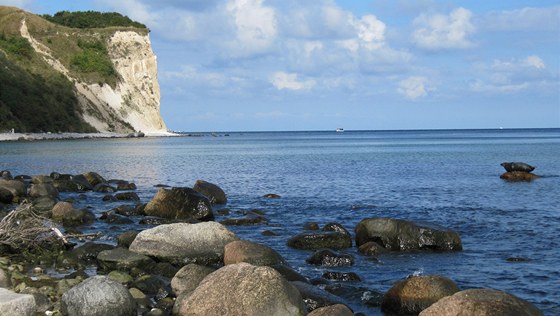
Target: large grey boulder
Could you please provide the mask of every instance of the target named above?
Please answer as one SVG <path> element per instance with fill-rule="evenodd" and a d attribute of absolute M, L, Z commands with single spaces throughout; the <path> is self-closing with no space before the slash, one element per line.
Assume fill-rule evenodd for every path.
<path fill-rule="evenodd" d="M 228 243 L 239 239 L 236 235 L 221 224 L 214 222 L 205 222 L 196 224 L 182 223 L 177 223 L 157 226 L 143 231 L 138 234 L 130 246 L 128 250 L 178 264 L 191 263 L 199 263 L 205 265 L 217 263 L 223 261 L 224 247 Z"/>
<path fill-rule="evenodd" d="M 202 180 L 197 180 L 194 184 L 193 189 L 207 197 L 211 203 L 220 204 L 227 204 L 227 198 L 225 193 L 220 187 L 215 184 Z"/>
<path fill-rule="evenodd" d="M 369 218 L 361 221 L 357 224 L 355 229 L 356 237 L 356 243 L 358 247 L 368 242 L 373 241 L 389 250 L 398 250 L 402 251 L 415 250 L 457 251 L 462 250 L 462 245 L 461 240 L 457 232 L 440 226 L 426 223 L 417 223 L 403 220 L 387 218 Z"/>
<path fill-rule="evenodd" d="M 15 180 L 10 180 L 0 179 L 0 188 L 4 188 L 3 189 L 8 191 L 12 194 L 13 202 L 19 202 L 21 198 L 25 196 L 27 191 L 26 188 L 25 184 L 21 181 Z"/>
<path fill-rule="evenodd" d="M 267 246 L 244 240 L 237 240 L 239 241 L 234 241 L 227 244 L 224 249 L 224 263 L 225 265 L 243 262 L 258 266 L 273 266 L 279 264 L 283 264 L 284 260 L 279 253 Z"/>
<path fill-rule="evenodd" d="M 305 315 L 306 311 L 301 296 L 296 288 L 287 281 L 276 271 L 272 268 L 263 266 L 254 266 L 247 263 L 239 263 L 225 266 L 207 276 L 191 294 L 176 302 L 180 316 L 193 315 L 256 315 L 278 316 Z"/>
<path fill-rule="evenodd" d="M 214 217 L 211 204 L 208 198 L 200 193 L 190 188 L 173 188 L 169 189 L 161 188 L 156 194 L 151 201 L 148 202 L 144 210 L 146 215 L 172 219 L 196 220 L 203 221 L 209 221 L 214 219 Z"/>
<path fill-rule="evenodd" d="M 40 183 L 32 184 L 29 190 L 29 196 L 33 198 L 36 198 L 45 196 L 53 198 L 57 198 L 59 197 L 59 193 L 55 186 L 51 183 L 45 182 Z"/>
<path fill-rule="evenodd" d="M 390 314 L 392 313 L 400 315 L 413 314 L 417 314 L 442 298 L 453 294 L 459 291 L 458 286 L 451 280 L 441 276 L 433 275 L 435 276 L 414 276 L 396 283 L 385 293 L 382 304 L 382 311 Z"/>
<path fill-rule="evenodd" d="M 105 276 L 95 276 L 87 279 L 63 294 L 61 302 L 61 310 L 64 315 L 81 316 L 100 316 L 104 315 L 119 316 L 135 316 L 137 313 L 135 300 L 125 286 Z"/>
<path fill-rule="evenodd" d="M 501 291 L 490 289 L 471 289 L 458 292 L 451 296 L 444 297 L 420 313 L 419 316 L 454 316 L 467 315 L 486 316 L 505 315 L 528 316 L 540 316 L 544 314 L 532 304 L 511 294 Z"/>
<path fill-rule="evenodd" d="M 36 305 L 35 300 L 33 296 L 28 294 L 18 294 L 13 292 L 6 289 L 0 288 L 0 315 L 13 316 L 34 316 L 36 313 Z"/>
<path fill-rule="evenodd" d="M 336 305 L 332 305 L 316 309 L 307 315 L 310 316 L 354 316 L 354 314 L 351 309 L 346 306 L 347 305 L 339 304 L 334 304 Z"/>
<path fill-rule="evenodd" d="M 180 269 L 171 280 L 171 287 L 175 295 L 178 296 L 184 293 L 189 293 L 195 290 L 200 283 L 206 276 L 215 271 L 215 269 L 210 267 L 205 266 L 196 264 L 188 264 Z"/>

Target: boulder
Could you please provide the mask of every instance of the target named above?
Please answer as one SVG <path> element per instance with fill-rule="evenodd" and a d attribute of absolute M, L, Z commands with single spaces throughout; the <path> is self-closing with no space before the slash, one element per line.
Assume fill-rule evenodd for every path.
<path fill-rule="evenodd" d="M 512 171 L 510 172 L 506 172 L 501 175 L 500 178 L 507 181 L 517 182 L 518 181 L 530 181 L 542 177 L 528 172 L 518 171 Z"/>
<path fill-rule="evenodd" d="M 300 293 L 305 303 L 306 308 L 308 313 L 312 311 L 319 308 L 337 304 L 345 304 L 343 299 L 320 288 L 311 284 L 299 281 L 289 282 L 296 287 Z"/>
<path fill-rule="evenodd" d="M 107 183 L 107 182 L 102 176 L 95 172 L 88 172 L 83 174 L 82 174 L 90 185 L 91 187 L 95 187 L 97 185 L 101 183 Z"/>
<path fill-rule="evenodd" d="M 27 191 L 26 188 L 25 184 L 21 181 L 15 180 L 10 180 L 0 179 L 0 188 L 2 188 L 5 190 L 9 191 L 12 195 L 13 199 L 11 200 L 14 202 L 19 202 L 21 198 L 25 196 Z"/>
<path fill-rule="evenodd" d="M 55 186 L 51 183 L 44 182 L 42 183 L 32 184 L 29 190 L 29 196 L 33 198 L 36 198 L 46 196 L 53 198 L 57 198 L 59 197 L 59 193 Z"/>
<path fill-rule="evenodd" d="M 129 271 L 134 268 L 146 271 L 150 271 L 156 264 L 152 259 L 147 256 L 130 251 L 124 248 L 119 247 L 114 249 L 101 251 L 97 257 L 98 264 L 101 269 L 107 271 L 114 270 Z"/>
<path fill-rule="evenodd" d="M 114 187 L 106 183 L 98 183 L 93 187 L 93 191 L 95 192 L 102 193 L 113 193 L 117 191 L 118 190 Z"/>
<path fill-rule="evenodd" d="M 58 202 L 58 199 L 55 198 L 50 196 L 43 196 L 33 199 L 32 204 L 33 209 L 37 212 L 41 214 L 51 212 L 54 207 Z"/>
<path fill-rule="evenodd" d="M 471 315 L 482 316 L 507 315 L 540 316 L 545 314 L 532 304 L 526 301 L 508 293 L 491 289 L 471 289 L 458 292 L 450 296 L 441 299 L 421 312 L 419 316 L 448 316 Z"/>
<path fill-rule="evenodd" d="M 240 263 L 225 266 L 207 276 L 193 292 L 177 300 L 178 310 L 178 315 L 257 315 L 278 316 L 305 315 L 306 311 L 299 291 L 272 268 L 263 266 L 254 266 L 247 263 Z"/>
<path fill-rule="evenodd" d="M 361 281 L 361 279 L 356 273 L 352 272 L 326 271 L 328 272 L 323 273 L 322 278 L 329 280 L 341 281 L 346 282 L 350 281 L 352 282 Z"/>
<path fill-rule="evenodd" d="M 227 204 L 227 198 L 225 192 L 218 186 L 212 183 L 201 180 L 197 180 L 194 184 L 193 189 L 207 197 L 211 203 L 218 204 Z"/>
<path fill-rule="evenodd" d="M 403 220 L 387 218 L 369 218 L 361 221 L 357 224 L 355 229 L 356 237 L 356 243 L 358 247 L 370 241 L 376 242 L 387 249 L 396 251 L 421 250 L 454 251 L 458 251 L 462 250 L 462 245 L 461 240 L 457 232 L 446 228 L 431 224 L 423 223 L 417 223 Z"/>
<path fill-rule="evenodd" d="M 13 177 L 10 171 L 6 170 L 2 170 L 1 172 L 0 170 L 0 179 L 11 180 L 13 179 Z"/>
<path fill-rule="evenodd" d="M 0 315 L 21 316 L 32 316 L 36 315 L 36 304 L 33 295 L 25 294 L 18 294 L 13 292 L 6 289 L 0 288 Z"/>
<path fill-rule="evenodd" d="M 124 316 L 134 316 L 137 314 L 136 307 L 136 302 L 125 286 L 105 276 L 95 276 L 87 279 L 62 295 L 61 304 L 61 310 L 64 315 L 96 316 L 99 315 Z"/>
<path fill-rule="evenodd" d="M 368 256 L 374 256 L 380 253 L 386 252 L 387 250 L 382 246 L 375 242 L 371 241 L 370 241 L 363 244 L 358 247 L 358 252 L 363 255 Z"/>
<path fill-rule="evenodd" d="M 392 313 L 400 315 L 417 314 L 442 298 L 454 294 L 460 290 L 455 283 L 449 279 L 444 277 L 435 275 L 436 276 L 414 276 L 398 282 L 393 285 L 384 295 L 382 305 L 382 311 L 388 313 Z"/>
<path fill-rule="evenodd" d="M 100 252 L 107 250 L 110 250 L 115 248 L 114 246 L 107 244 L 97 243 L 91 242 L 87 242 L 79 247 L 73 249 L 67 256 L 69 257 L 76 258 L 74 259 L 86 262 L 95 261 Z"/>
<path fill-rule="evenodd" d="M 267 246 L 244 240 L 238 240 L 228 243 L 224 248 L 224 263 L 225 265 L 243 262 L 249 263 L 256 266 L 271 266 L 284 263 L 284 259 L 273 249 Z"/>
<path fill-rule="evenodd" d="M 351 255 L 347 254 L 340 254 L 328 249 L 325 249 L 317 251 L 308 258 L 306 260 L 307 263 L 317 265 L 332 267 L 337 267 L 350 266 L 354 264 L 354 259 Z"/>
<path fill-rule="evenodd" d="M 184 293 L 189 293 L 195 290 L 200 283 L 206 276 L 215 271 L 213 268 L 205 266 L 194 264 L 188 264 L 181 268 L 174 276 L 171 281 L 171 286 L 174 294 L 178 296 Z"/>
<path fill-rule="evenodd" d="M 9 204 L 13 202 L 14 196 L 12 192 L 8 189 L 4 187 L 0 187 L 0 203 Z"/>
<path fill-rule="evenodd" d="M 326 223 L 322 230 L 327 232 L 331 231 L 332 232 L 337 232 L 348 235 L 349 236 L 351 235 L 349 231 L 341 224 L 337 223 Z"/>
<path fill-rule="evenodd" d="M 307 315 L 310 316 L 354 316 L 354 314 L 351 309 L 346 306 L 347 305 L 339 304 L 334 304 L 336 305 L 332 305 L 316 309 Z"/>
<path fill-rule="evenodd" d="M 348 248 L 352 247 L 352 240 L 351 236 L 343 233 L 335 232 L 312 232 L 310 233 L 301 233 L 297 235 L 292 237 L 288 240 L 287 245 L 291 247 L 296 249 L 309 250 L 315 250 L 327 248 L 334 249 L 341 249 Z"/>
<path fill-rule="evenodd" d="M 172 219 L 181 219 L 207 221 L 213 220 L 214 218 L 210 201 L 203 195 L 190 188 L 173 188 L 169 189 L 161 188 L 150 202 L 146 206 L 144 210 L 147 216 L 155 216 Z"/>
<path fill-rule="evenodd" d="M 129 247 L 131 251 L 143 254 L 165 260 L 182 264 L 187 263 L 194 263 L 209 264 L 221 262 L 223 258 L 224 250 L 224 246 L 228 243 L 239 239 L 234 233 L 230 231 L 224 226 L 215 222 L 205 222 L 197 224 L 178 223 L 162 225 L 140 232 Z"/>
<path fill-rule="evenodd" d="M 93 223 L 95 220 L 95 216 L 90 211 L 84 210 L 78 210 L 73 207 L 71 203 L 62 201 L 53 206 L 52 213 L 52 220 L 63 223 L 63 225 L 68 226 L 76 226 Z"/>
<path fill-rule="evenodd" d="M 52 184 L 53 182 L 53 178 L 49 176 L 43 175 L 35 175 L 37 176 L 32 176 L 31 181 L 32 184 L 38 184 L 47 183 Z"/>
<path fill-rule="evenodd" d="M 135 201 L 139 201 L 140 199 L 138 195 L 134 192 L 121 192 L 123 193 L 119 193 L 115 194 L 115 198 L 118 200 Z"/>
<path fill-rule="evenodd" d="M 126 232 L 117 236 L 117 246 L 125 248 L 129 248 L 130 245 L 136 237 L 138 233 L 137 231 L 130 231 Z"/>

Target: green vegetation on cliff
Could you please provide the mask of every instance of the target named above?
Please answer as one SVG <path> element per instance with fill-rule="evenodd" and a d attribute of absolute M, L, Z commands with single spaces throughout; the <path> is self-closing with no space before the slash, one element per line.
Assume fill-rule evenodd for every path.
<path fill-rule="evenodd" d="M 82 11 L 75 12 L 61 11 L 52 16 L 47 14 L 42 16 L 42 17 L 51 22 L 73 28 L 95 28 L 118 27 L 123 27 L 146 28 L 146 25 L 134 21 L 127 17 L 115 12 L 110 12 Z"/>

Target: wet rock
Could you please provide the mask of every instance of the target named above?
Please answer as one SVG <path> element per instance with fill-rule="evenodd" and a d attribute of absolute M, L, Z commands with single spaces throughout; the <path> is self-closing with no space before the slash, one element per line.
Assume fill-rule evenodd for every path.
<path fill-rule="evenodd" d="M 35 198 L 46 196 L 53 198 L 58 198 L 59 194 L 58 190 L 50 183 L 39 183 L 37 184 L 32 184 L 29 190 L 29 194 L 28 194 L 30 197 Z"/>
<path fill-rule="evenodd" d="M 114 196 L 110 194 L 106 194 L 108 195 L 103 196 L 102 201 L 107 202 L 116 202 L 117 200 L 118 199 Z"/>
<path fill-rule="evenodd" d="M 382 311 L 389 313 L 394 313 L 400 315 L 417 314 L 442 298 L 454 294 L 460 290 L 454 282 L 447 278 L 439 276 L 414 276 L 398 282 L 385 293 L 382 304 Z"/>
<path fill-rule="evenodd" d="M 349 236 L 351 235 L 349 231 L 341 224 L 337 223 L 328 223 L 323 227 L 323 231 L 330 232 L 336 232 L 348 235 Z"/>
<path fill-rule="evenodd" d="M 129 231 L 117 236 L 117 246 L 119 247 L 128 248 L 133 241 L 136 237 L 138 233 L 137 231 Z"/>
<path fill-rule="evenodd" d="M 171 280 L 171 286 L 174 294 L 177 296 L 181 295 L 183 293 L 189 293 L 195 290 L 199 284 L 206 276 L 215 271 L 216 269 L 205 266 L 194 264 L 188 264 L 180 269 Z"/>
<path fill-rule="evenodd" d="M 245 263 L 239 263 L 225 266 L 207 276 L 191 294 L 176 301 L 178 315 L 220 315 L 226 312 L 231 315 L 305 315 L 305 308 L 299 291 L 272 268 L 263 266 L 258 267 Z"/>
<path fill-rule="evenodd" d="M 130 284 L 133 280 L 132 276 L 126 272 L 114 270 L 114 271 L 109 272 L 107 275 L 109 278 L 120 283 L 124 285 Z"/>
<path fill-rule="evenodd" d="M 128 249 L 132 251 L 176 263 L 193 263 L 210 264 L 223 261 L 224 247 L 228 243 L 239 239 L 234 233 L 230 231 L 224 226 L 215 222 L 204 222 L 199 224 L 178 223 L 158 226 L 151 229 L 144 230 L 138 234 Z"/>
<path fill-rule="evenodd" d="M 95 261 L 100 252 L 107 250 L 110 250 L 116 248 L 112 245 L 99 243 L 87 242 L 83 244 L 83 245 L 72 250 L 69 255 L 70 256 L 82 261 L 86 262 Z"/>
<path fill-rule="evenodd" d="M 34 175 L 36 176 L 32 176 L 31 181 L 32 184 L 40 184 L 47 183 L 52 184 L 54 180 L 50 176 L 40 175 Z"/>
<path fill-rule="evenodd" d="M 281 198 L 281 196 L 277 194 L 269 193 L 267 195 L 266 193 L 263 197 L 271 199 L 276 199 Z"/>
<path fill-rule="evenodd" d="M 297 235 L 292 237 L 288 240 L 287 245 L 293 248 L 305 250 L 313 250 L 329 248 L 332 249 L 343 249 L 352 247 L 352 238 L 348 235 L 336 232 L 318 232 L 314 233 L 301 233 Z"/>
<path fill-rule="evenodd" d="M 63 179 L 56 179 L 58 180 L 54 180 L 53 184 L 56 189 L 60 192 L 83 192 L 87 190 L 91 190 L 91 187 L 88 182 L 86 186 L 81 183 L 70 179 L 69 180 Z"/>
<path fill-rule="evenodd" d="M 70 180 L 75 183 L 79 185 L 82 188 L 84 188 L 84 191 L 88 191 L 93 189 L 93 186 L 88 180 L 85 176 L 80 174 L 81 175 L 76 175 L 72 176 Z"/>
<path fill-rule="evenodd" d="M 268 221 L 266 217 L 254 214 L 253 214 L 248 215 L 248 216 L 240 218 L 231 218 L 220 221 L 220 223 L 226 226 L 245 226 L 262 224 L 266 224 Z"/>
<path fill-rule="evenodd" d="M 370 241 L 376 242 L 385 248 L 391 250 L 398 250 L 402 251 L 413 250 L 462 251 L 462 245 L 460 237 L 455 231 L 436 225 L 424 223 L 416 223 L 408 221 L 388 218 L 370 218 L 360 221 L 355 227 L 356 241 L 358 247 Z"/>
<path fill-rule="evenodd" d="M 54 221 L 61 222 L 65 226 L 76 226 L 93 223 L 95 220 L 95 216 L 90 211 L 81 209 L 80 210 L 74 209 L 71 203 L 65 202 L 59 202 L 52 208 L 52 218 Z"/>
<path fill-rule="evenodd" d="M 20 181 L 16 180 L 10 180 L 0 179 L 0 188 L 11 193 L 12 197 L 12 202 L 16 203 L 20 201 L 22 198 L 26 196 L 26 187 L 24 183 Z"/>
<path fill-rule="evenodd" d="M 526 301 L 508 293 L 491 289 L 472 289 L 462 291 L 441 299 L 421 312 L 419 316 L 448 316 L 471 315 L 489 316 L 496 315 L 513 315 L 536 316 L 543 315 L 543 312 L 538 309 L 532 304 Z"/>
<path fill-rule="evenodd" d="M 36 313 L 36 305 L 34 297 L 32 295 L 24 294 L 18 294 L 13 292 L 6 289 L 0 288 L 0 315 L 11 315 L 34 316 Z"/>
<path fill-rule="evenodd" d="M 337 267 L 350 266 L 354 264 L 354 259 L 351 255 L 347 254 L 340 254 L 328 249 L 325 249 L 317 251 L 308 258 L 306 260 L 307 263 L 317 265 L 333 267 Z"/>
<path fill-rule="evenodd" d="M 361 281 L 361 279 L 356 273 L 352 272 L 344 272 L 332 271 L 328 271 L 324 273 L 323 272 L 322 278 L 329 280 L 341 281 L 346 282 L 351 281 L 355 282 L 357 281 Z"/>
<path fill-rule="evenodd" d="M 300 293 L 306 306 L 307 312 L 310 312 L 316 309 L 337 304 L 345 304 L 343 299 L 324 290 L 311 284 L 297 281 L 289 282 L 296 287 Z"/>
<path fill-rule="evenodd" d="M 542 177 L 532 173 L 519 171 L 513 171 L 511 172 L 506 172 L 501 175 L 500 178 L 504 180 L 513 182 L 522 181 L 529 181 Z"/>
<path fill-rule="evenodd" d="M 203 195 L 190 188 L 177 188 L 165 189 L 163 188 L 158 191 L 154 197 L 146 206 L 144 210 L 147 215 L 161 217 L 171 219 L 194 219 L 204 221 L 209 221 L 214 219 L 214 217 L 210 201 Z"/>
<path fill-rule="evenodd" d="M 381 253 L 383 253 L 387 251 L 384 247 L 375 242 L 371 241 L 370 241 L 363 244 L 358 247 L 358 252 L 366 256 L 375 256 Z"/>
<path fill-rule="evenodd" d="M 347 305 L 339 304 L 334 304 L 336 305 L 332 305 L 316 309 L 307 315 L 310 316 L 354 316 L 354 314 L 351 309 L 346 306 Z"/>
<path fill-rule="evenodd" d="M 0 288 L 9 288 L 11 285 L 11 280 L 9 274 L 4 269 L 0 268 Z"/>
<path fill-rule="evenodd" d="M 267 246 L 244 240 L 236 240 L 238 241 L 233 241 L 225 245 L 224 250 L 224 265 L 233 264 L 243 262 L 249 263 L 256 266 L 271 266 L 284 263 L 284 259 L 273 249 Z"/>
<path fill-rule="evenodd" d="M 13 177 L 10 171 L 6 170 L 2 170 L 1 172 L 0 170 L 0 179 L 8 180 L 12 180 L 13 178 Z"/>
<path fill-rule="evenodd" d="M 280 236 L 280 234 L 274 231 L 270 230 L 266 230 L 262 232 L 261 235 L 271 237 Z"/>
<path fill-rule="evenodd" d="M 125 286 L 104 276 L 94 276 L 86 280 L 63 294 L 61 301 L 61 310 L 64 315 L 78 315 L 89 316 L 100 315 L 123 316 L 133 316 L 137 314 L 136 309 L 136 302 Z"/>
<path fill-rule="evenodd" d="M 115 194 L 115 199 L 123 201 L 123 200 L 128 201 L 139 201 L 140 199 L 138 195 L 134 192 L 122 192 L 124 193 L 119 193 Z"/>
<path fill-rule="evenodd" d="M 99 193 L 113 193 L 117 191 L 118 190 L 114 187 L 106 183 L 99 183 L 93 187 L 93 191 Z"/>
<path fill-rule="evenodd" d="M 129 271 L 134 268 L 138 268 L 145 271 L 150 271 L 155 266 L 155 262 L 147 256 L 132 252 L 127 249 L 118 247 L 114 249 L 101 251 L 97 257 L 99 268 L 106 271 L 114 270 Z"/>
<path fill-rule="evenodd" d="M 117 214 L 113 211 L 108 211 L 110 212 L 103 212 L 101 217 L 99 218 L 102 220 L 108 223 L 113 224 L 117 224 L 122 225 L 135 223 L 130 219 Z"/>
<path fill-rule="evenodd" d="M 132 282 L 131 286 L 137 288 L 143 292 L 149 295 L 160 295 L 160 298 L 166 297 L 172 291 L 170 287 L 170 280 L 162 276 L 154 275 L 142 275 Z"/>
<path fill-rule="evenodd" d="M 306 222 L 303 227 L 304 230 L 308 230 L 315 231 L 320 229 L 320 227 L 318 223 L 316 222 Z"/>
<path fill-rule="evenodd" d="M 12 192 L 8 189 L 3 187 L 0 187 L 0 203 L 9 204 L 11 204 L 14 198 L 14 196 Z"/>
<path fill-rule="evenodd" d="M 193 189 L 207 197 L 211 203 L 216 204 L 227 204 L 227 197 L 224 191 L 220 187 L 215 184 L 201 180 L 197 180 L 194 184 Z"/>
<path fill-rule="evenodd" d="M 367 288 L 363 287 L 357 287 L 349 283 L 343 283 L 337 282 L 335 283 L 328 284 L 325 286 L 325 290 L 344 299 L 348 302 L 351 302 L 355 304 L 364 304 L 368 306 L 377 307 L 381 306 L 384 294 L 372 289 Z"/>
<path fill-rule="evenodd" d="M 123 191 L 136 190 L 137 188 L 137 186 L 133 183 L 123 180 L 109 180 L 108 183 L 116 187 L 118 191 Z"/>
<path fill-rule="evenodd" d="M 132 296 L 136 302 L 138 307 L 143 308 L 147 308 L 150 304 L 150 300 L 146 294 L 145 294 L 140 290 L 136 288 L 133 287 L 129 289 L 129 292 Z"/>
<path fill-rule="evenodd" d="M 106 183 L 108 182 L 102 177 L 102 176 L 95 172 L 86 172 L 88 173 L 84 173 L 83 175 L 92 188 L 99 184 Z M 74 179 L 76 178 L 75 176 Z"/>

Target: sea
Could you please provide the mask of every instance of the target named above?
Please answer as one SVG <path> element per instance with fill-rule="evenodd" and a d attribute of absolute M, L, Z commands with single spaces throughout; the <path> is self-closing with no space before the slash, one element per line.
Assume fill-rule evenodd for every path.
<path fill-rule="evenodd" d="M 533 303 L 547 315 L 560 315 L 560 129 L 494 129 L 484 130 L 326 131 L 209 133 L 185 137 L 91 139 L 0 143 L 0 170 L 10 170 L 13 175 L 34 175 L 54 172 L 75 174 L 94 171 L 109 179 L 121 179 L 135 182 L 142 203 L 147 203 L 157 191 L 159 184 L 180 187 L 192 187 L 199 178 L 220 186 L 227 194 L 228 204 L 214 206 L 217 221 L 226 218 L 217 212 L 226 208 L 236 217 L 256 208 L 266 215 L 269 223 L 250 226 L 228 226 L 241 238 L 264 244 L 279 252 L 294 269 L 310 279 L 320 279 L 325 271 L 355 272 L 363 281 L 349 283 L 350 287 L 362 289 L 347 302 L 355 311 L 370 315 L 383 315 L 378 306 L 372 306 L 369 295 L 383 294 L 396 282 L 412 275 L 440 275 L 450 278 L 462 289 L 487 288 L 503 290 Z M 355 247 L 340 251 L 354 256 L 355 262 L 352 267 L 330 268 L 308 265 L 306 260 L 313 252 L 293 249 L 285 244 L 290 237 L 303 232 L 305 223 L 315 222 L 322 226 L 334 222 L 341 224 L 354 235 L 354 228 L 360 220 L 373 217 L 385 217 L 433 223 L 457 231 L 462 239 L 463 250 L 458 252 L 392 252 L 373 258 L 360 255 Z M 504 171 L 501 162 L 523 161 L 537 168 L 532 172 L 543 177 L 529 182 L 508 182 L 499 178 Z M 116 243 L 115 236 L 129 230 L 149 228 L 139 223 L 140 218 L 133 218 L 134 224 L 114 225 L 98 221 L 92 226 L 81 227 L 82 232 L 102 232 L 101 242 Z M 124 202 L 102 202 L 102 194 L 90 193 L 74 198 L 75 207 L 87 207 L 98 216 Z M 269 193 L 280 195 L 278 199 L 264 198 Z M 262 235 L 264 231 L 273 231 L 275 236 Z M 73 197 L 64 193 L 61 198 Z"/>

